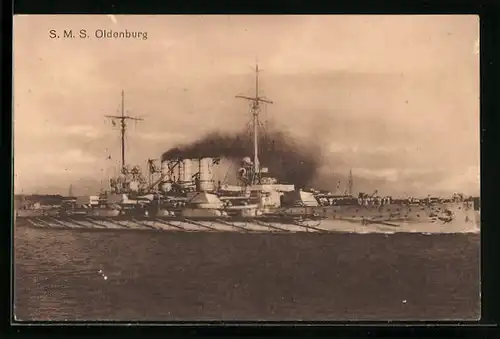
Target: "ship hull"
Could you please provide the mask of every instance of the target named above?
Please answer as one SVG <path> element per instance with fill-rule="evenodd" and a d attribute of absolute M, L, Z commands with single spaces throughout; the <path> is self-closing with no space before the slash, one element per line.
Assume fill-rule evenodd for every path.
<path fill-rule="evenodd" d="M 429 207 L 393 205 L 387 206 L 382 211 L 377 207 L 345 206 L 314 207 L 287 209 L 281 209 L 275 213 L 255 217 L 221 216 L 195 216 L 188 218 L 179 215 L 146 215 L 140 211 L 132 212 L 122 215 L 104 215 L 78 214 L 53 216 L 47 215 L 17 216 L 16 225 L 30 225 L 38 227 L 100 229 L 112 228 L 129 229 L 147 229 L 185 231 L 225 231 L 294 232 L 309 231 L 330 232 L 378 233 L 411 232 L 434 233 L 479 232 L 480 213 L 466 204 L 453 203 L 436 205 Z M 434 211 L 452 211 L 452 218 L 440 218 Z"/>
<path fill-rule="evenodd" d="M 461 220 L 468 222 L 477 219 L 473 206 L 469 202 L 460 203 L 444 203 L 429 205 L 413 205 L 389 204 L 380 206 L 370 205 L 327 206 L 319 207 L 294 207 L 282 209 L 281 213 L 298 216 L 305 215 L 314 215 L 332 220 L 342 220 L 363 223 L 368 223 L 371 221 L 385 221 L 413 223 L 445 222 L 450 222 L 454 220 Z"/>

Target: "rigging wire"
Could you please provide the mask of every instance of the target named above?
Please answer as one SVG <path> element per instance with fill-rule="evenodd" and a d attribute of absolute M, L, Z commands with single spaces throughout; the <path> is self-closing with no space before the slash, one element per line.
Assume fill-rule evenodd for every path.
<path fill-rule="evenodd" d="M 225 184 L 227 183 L 227 178 L 229 173 L 232 169 L 233 165 L 233 163 L 231 163 L 223 179 L 222 183 Z"/>

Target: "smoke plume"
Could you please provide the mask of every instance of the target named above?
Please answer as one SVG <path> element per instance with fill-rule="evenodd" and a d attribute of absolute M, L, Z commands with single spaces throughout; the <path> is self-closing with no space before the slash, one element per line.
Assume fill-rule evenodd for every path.
<path fill-rule="evenodd" d="M 271 175 L 283 183 L 295 184 L 299 188 L 306 187 L 315 176 L 320 165 L 321 153 L 320 148 L 313 145 L 296 140 L 286 132 L 275 130 L 262 135 L 259 139 L 259 158 L 261 167 L 267 167 Z M 251 137 L 247 132 L 233 133 L 227 133 L 213 132 L 194 142 L 176 147 L 165 152 L 162 156 L 162 160 L 181 158 L 217 157 L 225 158 L 235 161 L 239 161 L 244 157 L 253 157 L 253 142 Z"/>

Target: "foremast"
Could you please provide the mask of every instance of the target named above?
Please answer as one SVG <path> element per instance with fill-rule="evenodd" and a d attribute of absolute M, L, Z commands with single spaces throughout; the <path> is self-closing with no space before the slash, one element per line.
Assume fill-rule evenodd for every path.
<path fill-rule="evenodd" d="M 125 137 L 127 125 L 126 122 L 129 120 L 140 121 L 144 120 L 141 118 L 130 116 L 125 115 L 124 92 L 122 89 L 121 94 L 121 115 L 106 115 L 106 117 L 110 118 L 115 125 L 116 121 L 120 122 L 121 145 L 121 173 L 126 175 L 125 150 Z"/>
<path fill-rule="evenodd" d="M 128 191 L 131 189 L 135 191 L 139 187 L 130 187 L 130 183 L 134 183 L 134 186 L 138 186 L 142 178 L 140 170 L 137 166 L 133 167 L 130 171 L 127 167 L 125 157 L 125 139 L 127 127 L 127 121 L 141 121 L 144 119 L 137 117 L 125 115 L 125 105 L 124 92 L 122 89 L 121 94 L 121 115 L 106 115 L 106 117 L 111 119 L 114 127 L 118 121 L 120 129 L 121 149 L 121 168 L 120 173 L 124 176 L 121 178 L 112 179 L 111 183 L 115 190 L 119 193 L 124 191 Z M 129 181 L 128 175 L 132 174 L 132 177 Z"/>

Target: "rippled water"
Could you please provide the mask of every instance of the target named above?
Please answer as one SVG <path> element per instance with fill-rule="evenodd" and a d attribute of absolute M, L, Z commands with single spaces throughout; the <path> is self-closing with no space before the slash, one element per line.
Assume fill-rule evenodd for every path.
<path fill-rule="evenodd" d="M 410 320 L 477 319 L 480 314 L 479 234 L 436 234 L 430 235 L 411 233 L 379 234 L 351 234 L 347 233 L 315 234 L 311 233 L 283 234 L 200 233 L 111 230 L 52 230 L 18 226 L 15 231 L 15 313 L 18 320 L 122 320 L 126 321 L 211 320 Z"/>

